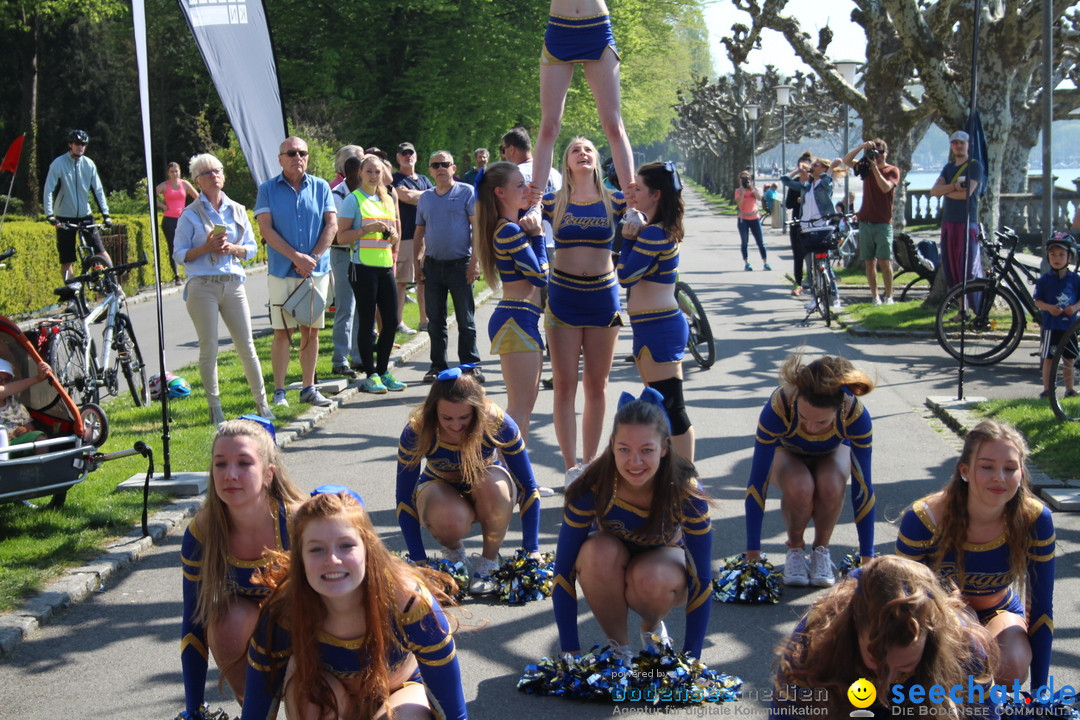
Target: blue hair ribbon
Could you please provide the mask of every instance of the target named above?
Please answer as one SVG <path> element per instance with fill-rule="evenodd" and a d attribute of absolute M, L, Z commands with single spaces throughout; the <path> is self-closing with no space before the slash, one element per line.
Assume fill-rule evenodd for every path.
<path fill-rule="evenodd" d="M 478 190 L 483 179 L 485 175 L 486 168 L 480 168 L 475 176 L 473 181 L 474 187 Z"/>
<path fill-rule="evenodd" d="M 365 504 L 359 493 L 346 486 L 335 484 L 325 484 L 315 488 L 311 493 L 312 497 L 323 494 L 339 494 L 344 493 L 354 498 L 364 508 Z"/>
<path fill-rule="evenodd" d="M 437 377 L 437 381 L 451 381 L 455 380 L 465 373 L 470 372 L 476 368 L 476 363 L 467 363 L 456 367 L 447 369 L 440 372 Z"/>
<path fill-rule="evenodd" d="M 276 446 L 276 437 L 275 428 L 273 422 L 266 418 L 256 414 L 245 414 L 236 419 L 252 421 L 256 423 L 265 429 L 269 433 Z"/>
<path fill-rule="evenodd" d="M 650 387 L 645 387 L 640 396 L 635 398 L 631 393 L 626 392 L 622 392 L 617 403 L 617 409 L 621 409 L 625 405 L 631 402 L 640 400 L 656 406 L 663 412 L 668 428 L 669 434 L 671 431 L 671 423 L 664 403 L 664 399 L 661 393 Z"/>
<path fill-rule="evenodd" d="M 671 161 L 664 161 L 663 166 L 664 170 L 668 172 L 671 177 L 674 192 L 678 193 L 683 189 L 683 185 L 675 163 Z"/>

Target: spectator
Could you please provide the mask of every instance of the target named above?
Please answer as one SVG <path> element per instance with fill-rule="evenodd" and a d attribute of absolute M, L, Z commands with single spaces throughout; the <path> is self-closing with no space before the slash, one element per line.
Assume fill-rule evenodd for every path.
<path fill-rule="evenodd" d="M 90 137 L 86 132 L 76 129 L 68 134 L 68 152 L 54 159 L 49 168 L 43 192 L 45 219 L 57 228 L 57 247 L 63 277 L 65 281 L 72 275 L 71 266 L 78 259 L 77 248 L 77 230 L 64 229 L 59 226 L 66 223 L 93 223 L 93 218 L 88 195 L 93 193 L 103 217 L 102 224 L 107 227 L 111 226 L 108 206 L 95 163 L 84 154 Z M 88 232 L 95 254 L 101 255 L 111 264 L 111 259 L 104 248 L 98 230 L 94 228 Z"/>
<path fill-rule="evenodd" d="M 280 145 L 279 160 L 283 169 L 281 174 L 262 183 L 259 188 L 255 212 L 262 236 L 268 247 L 268 278 L 272 324 L 274 331 L 271 354 L 275 387 L 273 397 L 274 405 L 287 406 L 285 383 L 291 352 L 292 328 L 299 326 L 300 336 L 299 355 L 302 379 L 301 402 L 324 407 L 332 404 L 315 385 L 315 369 L 318 353 L 318 332 L 325 325 L 324 314 L 312 319 L 310 325 L 301 325 L 282 307 L 286 300 L 301 284 L 311 279 L 315 291 L 323 298 L 328 298 L 330 274 L 327 253 L 337 231 L 337 217 L 328 182 L 307 173 L 308 151 L 306 142 L 298 137 L 289 137 Z"/>
<path fill-rule="evenodd" d="M 261 365 L 252 339 L 251 316 L 245 287 L 246 275 L 241 261 L 254 259 L 257 247 L 246 209 L 226 196 L 223 190 L 225 179 L 221 162 L 211 154 L 200 154 L 191 158 L 188 171 L 203 193 L 180 215 L 173 257 L 184 266 L 187 279 L 184 295 L 187 310 L 195 327 L 199 343 L 199 368 L 212 423 L 216 426 L 225 421 L 220 398 L 217 362 L 219 317 L 224 320 L 240 360 L 259 415 L 274 420 L 274 415 L 267 402 Z"/>
<path fill-rule="evenodd" d="M 791 176 L 798 176 L 800 184 L 789 186 L 785 184 L 785 208 L 792 211 L 792 221 L 801 219 L 804 196 L 803 188 L 810 178 L 809 169 L 813 159 L 810 151 L 804 151 L 797 160 L 796 169 Z M 805 253 L 802 246 L 800 226 L 792 222 L 789 226 L 789 240 L 793 255 L 793 267 L 794 287 L 790 293 L 794 296 L 799 296 L 807 286 L 804 276 L 804 257 Z"/>
<path fill-rule="evenodd" d="M 855 174 L 863 180 L 863 204 L 858 214 L 859 226 L 859 254 L 864 263 L 873 305 L 893 304 L 893 223 L 892 219 L 895 189 L 900 180 L 900 169 L 887 163 L 888 155 L 888 144 L 880 137 L 853 148 L 844 158 L 844 163 L 855 169 Z M 884 298 L 879 298 L 877 291 L 877 273 L 880 268 L 884 287 Z M 863 160 L 856 162 L 855 156 L 860 151 L 864 152 Z"/>
<path fill-rule="evenodd" d="M 482 169 L 486 168 L 489 161 L 489 152 L 487 148 L 477 148 L 473 154 L 475 166 L 467 172 L 466 172 L 462 179 L 463 182 L 473 185 L 476 183 L 476 177 Z"/>
<path fill-rule="evenodd" d="M 37 375 L 16 380 L 12 363 L 0 357 L 0 426 L 6 433 L 5 444 L 15 445 L 33 442 L 45 434 L 36 428 L 29 412 L 16 396 L 35 385 L 48 380 L 52 372 L 49 364 L 41 360 L 37 364 Z M 2 459 L 18 456 L 14 453 L 10 456 L 3 454 Z"/>
<path fill-rule="evenodd" d="M 335 309 L 333 324 L 333 340 L 332 373 L 351 379 L 358 377 L 357 370 L 362 367 L 357 341 L 357 317 L 355 300 L 349 281 L 350 266 L 349 247 L 336 241 L 331 245 L 330 264 L 334 279 Z M 340 217 L 341 205 L 345 198 L 359 186 L 359 160 L 364 154 L 363 148 L 357 145 L 346 145 L 339 149 L 335 157 L 335 169 L 342 181 L 331 185 L 335 206 Z M 357 184 L 350 185 L 346 180 L 346 166 L 351 158 L 355 160 L 353 180 Z"/>
<path fill-rule="evenodd" d="M 762 203 L 767 214 L 771 214 L 773 210 L 774 204 L 778 195 L 776 184 L 766 184 L 763 195 L 763 199 Z"/>
<path fill-rule="evenodd" d="M 946 164 L 931 190 L 931 197 L 943 197 L 941 219 L 941 252 L 942 268 L 948 289 L 959 285 L 966 279 L 974 279 L 984 276 L 978 241 L 978 209 L 979 185 L 983 182 L 984 170 L 978 160 L 968 157 L 969 134 L 963 131 L 956 131 L 950 137 L 951 161 Z"/>
<path fill-rule="evenodd" d="M 417 206 L 415 241 L 417 258 L 423 258 L 421 279 L 427 284 L 425 292 L 429 319 L 430 351 L 431 365 L 423 380 L 430 384 L 448 365 L 447 297 L 452 298 L 458 326 L 458 364 L 474 366 L 469 371 L 482 383 L 484 377 L 478 366 L 480 358 L 477 350 L 472 285 L 479 276 L 478 259 L 472 252 L 472 226 L 474 219 L 475 194 L 473 186 L 454 181 L 455 166 L 451 153 L 439 150 L 431 156 L 429 166 L 436 187 L 421 194 Z"/>
<path fill-rule="evenodd" d="M 415 172 L 416 150 L 410 142 L 402 142 L 397 149 L 396 157 L 399 169 L 392 177 L 392 183 L 396 190 L 400 206 L 401 238 L 396 267 L 396 278 L 398 294 L 398 332 L 411 335 L 417 332 L 403 323 L 403 309 L 407 299 L 407 287 L 415 281 L 416 300 L 419 310 L 419 324 L 417 329 L 422 332 L 428 329 L 428 319 L 426 308 L 425 288 L 420 265 L 421 260 L 415 248 L 416 214 L 418 200 L 422 193 L 434 187 L 427 175 L 420 175 Z"/>
<path fill-rule="evenodd" d="M 1051 387 L 1057 378 L 1051 377 L 1052 357 L 1054 352 L 1080 310 L 1080 276 L 1069 268 L 1076 255 L 1075 243 L 1069 234 L 1057 232 L 1045 243 L 1045 256 L 1051 269 L 1041 276 L 1037 283 L 1033 296 L 1037 307 L 1042 311 L 1042 337 L 1041 346 L 1043 390 L 1039 397 L 1046 398 L 1051 396 Z M 1064 397 L 1074 397 L 1078 393 L 1074 388 L 1074 365 L 1078 352 L 1075 336 L 1070 346 L 1063 351 L 1063 377 L 1065 388 Z"/>
<path fill-rule="evenodd" d="M 167 180 L 159 184 L 155 189 L 158 208 L 163 210 L 162 229 L 166 239 L 170 265 L 174 281 L 179 281 L 177 269 L 177 261 L 173 258 L 174 238 L 178 220 L 186 205 L 188 197 L 196 200 L 200 193 L 185 179 L 181 178 L 181 169 L 178 163 L 170 162 L 167 167 Z"/>
<path fill-rule="evenodd" d="M 763 270 L 771 271 L 764 244 L 759 204 L 762 200 L 762 195 L 754 184 L 753 179 L 749 171 L 742 171 L 739 177 L 739 185 L 734 192 L 734 197 L 738 213 L 737 228 L 740 235 L 742 256 L 746 271 L 753 271 L 748 259 L 748 247 L 749 235 L 753 233 L 763 264 Z"/>
<path fill-rule="evenodd" d="M 394 203 L 384 182 L 384 162 L 375 155 L 365 155 L 357 170 L 350 159 L 346 182 L 353 186 L 356 172 L 360 173 L 360 184 L 341 204 L 338 226 L 337 243 L 351 247 L 350 282 L 357 306 L 359 355 L 366 378 L 360 387 L 363 392 L 381 394 L 391 391 L 403 391 L 407 386 L 395 378 L 388 370 L 396 328 L 394 323 L 397 315 L 394 267 L 400 232 Z M 371 331 L 377 310 L 382 319 L 376 348 L 373 354 Z"/>
<path fill-rule="evenodd" d="M 1026 462 L 1028 450 L 1023 436 L 1011 426 L 985 419 L 968 432 L 958 463 L 944 489 L 918 500 L 901 515 L 895 553 L 927 564 L 946 583 L 956 583 L 971 610 L 995 640 L 1002 659 L 994 673 L 995 682 L 1010 685 L 1030 679 L 1032 693 L 1047 683 L 1052 654 L 1056 535 L 1051 510 L 1032 494 Z M 1023 588 L 1020 596 L 1013 587 Z"/>
<path fill-rule="evenodd" d="M 822 246 L 832 233 L 833 229 L 827 218 L 833 214 L 834 209 L 831 198 L 834 184 L 831 170 L 836 166 L 825 159 L 820 157 L 814 158 L 808 168 L 801 162 L 798 169 L 789 176 L 780 177 L 784 187 L 800 189 L 802 196 L 799 231 L 799 245 L 805 262 L 810 251 Z M 833 307 L 839 309 L 841 301 L 830 263 L 827 269 L 834 297 Z M 812 311 L 816 306 L 817 299 L 813 297 L 807 305 L 807 310 Z M 798 175 L 798 180 L 793 178 Z"/>

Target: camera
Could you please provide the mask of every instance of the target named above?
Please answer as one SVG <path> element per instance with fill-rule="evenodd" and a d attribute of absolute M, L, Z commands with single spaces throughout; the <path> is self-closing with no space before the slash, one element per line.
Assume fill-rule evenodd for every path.
<path fill-rule="evenodd" d="M 388 230 L 383 230 L 381 234 L 382 234 L 382 239 L 385 240 L 389 240 L 391 237 L 391 232 Z"/>
<path fill-rule="evenodd" d="M 742 177 L 741 180 L 741 184 L 743 188 L 750 188 L 751 182 L 750 183 L 750 178 L 746 177 Z"/>
<path fill-rule="evenodd" d="M 880 155 L 880 151 L 875 148 L 871 148 L 864 151 L 864 158 L 867 160 L 874 160 Z"/>

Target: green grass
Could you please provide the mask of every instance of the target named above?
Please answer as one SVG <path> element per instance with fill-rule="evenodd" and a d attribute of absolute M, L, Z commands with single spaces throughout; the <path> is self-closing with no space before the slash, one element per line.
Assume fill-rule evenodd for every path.
<path fill-rule="evenodd" d="M 146 472 L 146 461 L 138 456 L 106 463 L 69 491 L 65 505 L 61 509 L 47 508 L 48 497 L 34 501 L 38 508 L 17 504 L 0 504 L 0 611 L 11 611 L 65 570 L 97 556 L 111 540 L 128 533 L 141 517 L 142 493 L 116 491 L 116 485 L 130 476 Z M 196 363 L 173 371 L 191 382 L 192 396 L 171 402 L 170 457 L 173 470 L 203 471 L 209 468 L 209 450 L 214 435 Z M 111 427 L 110 436 L 102 449 L 106 453 L 131 447 L 137 439 L 147 443 L 154 449 L 155 473 L 162 471 L 161 404 L 138 409 L 127 392 L 104 405 Z M 222 406 L 226 417 L 235 417 L 255 410 L 237 353 L 231 350 L 219 353 L 218 362 Z M 317 371 L 322 378 L 331 378 L 332 328 L 330 319 L 321 334 Z M 272 336 L 267 335 L 254 339 L 269 392 L 273 387 L 269 355 Z M 294 396 L 290 408 L 274 407 L 279 428 L 309 408 Z M 419 306 L 409 302 L 403 311 L 406 324 L 417 327 Z M 151 511 L 169 503 L 172 497 L 162 494 L 150 495 Z M 293 352 L 288 376 L 294 380 L 300 375 L 297 353 Z M 395 342 L 407 342 L 411 336 L 397 334 Z M 478 282 L 473 292 L 481 290 Z"/>
<path fill-rule="evenodd" d="M 1065 479 L 1075 479 L 1080 465 L 1080 423 L 1059 421 L 1050 408 L 1047 400 L 1033 399 L 993 400 L 977 404 L 976 411 L 983 415 L 1009 423 L 1022 432 L 1031 444 L 1031 459 L 1034 464 L 1053 477 Z"/>
<path fill-rule="evenodd" d="M 698 191 L 701 197 L 709 208 L 722 215 L 737 215 L 737 208 L 733 203 L 720 195 L 707 193 L 703 186 L 688 178 L 684 178 L 684 182 Z"/>
<path fill-rule="evenodd" d="M 873 306 L 870 302 L 858 303 L 843 306 L 844 321 L 850 323 L 857 323 L 864 329 L 874 331 L 893 329 L 933 333 L 936 317 L 936 310 L 924 308 L 921 300 L 916 301 L 897 302 L 892 305 Z"/>

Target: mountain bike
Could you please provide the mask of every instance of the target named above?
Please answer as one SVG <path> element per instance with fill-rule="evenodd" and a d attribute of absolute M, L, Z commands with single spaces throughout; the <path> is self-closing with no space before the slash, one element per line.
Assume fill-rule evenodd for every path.
<path fill-rule="evenodd" d="M 1080 394 L 1075 387 L 1069 392 L 1059 380 L 1063 363 L 1070 362 L 1074 364 L 1074 378 L 1076 373 L 1076 360 L 1077 344 L 1080 337 L 1080 320 L 1076 320 L 1062 337 L 1055 349 L 1051 360 L 1050 381 L 1050 393 L 1051 407 L 1054 413 L 1060 420 L 1076 422 L 1080 420 Z M 1066 356 L 1073 355 L 1071 359 Z"/>
<path fill-rule="evenodd" d="M 714 364 L 716 351 L 714 339 L 709 322 L 702 305 L 689 284 L 679 279 L 676 283 L 675 293 L 678 306 L 684 315 L 689 327 L 689 333 L 687 347 L 700 366 L 704 369 L 709 369 Z"/>
<path fill-rule="evenodd" d="M 980 244 L 991 265 L 985 278 L 968 281 L 966 298 L 961 284 L 947 293 L 938 310 L 935 327 L 936 340 L 948 354 L 957 359 L 961 359 L 960 338 L 964 333 L 964 361 L 970 365 L 985 366 L 999 362 L 1015 351 L 1023 337 L 1028 318 L 1038 325 L 1041 315 L 1027 286 L 1037 283 L 1039 272 L 1014 260 L 1019 239 L 1012 229 L 1006 227 L 995 233 L 996 239 L 987 238 L 980 233 Z M 1002 255 L 1005 241 L 1009 243 L 1007 254 Z"/>
<path fill-rule="evenodd" d="M 54 291 L 63 300 L 69 302 L 70 316 L 42 322 L 51 336 L 47 346 L 47 361 L 66 390 L 82 402 L 98 402 L 103 388 L 107 394 L 118 395 L 119 379 L 122 374 L 136 406 L 149 404 L 149 391 L 145 365 L 130 318 L 120 310 L 126 308 L 126 297 L 117 279 L 119 274 L 146 264 L 146 259 L 113 267 L 104 267 L 104 258 L 95 255 L 99 259 L 91 264 L 88 273 L 70 279 L 69 284 Z M 86 300 L 87 285 L 102 290 L 105 295 L 97 306 L 90 308 Z M 91 326 L 103 321 L 101 354 L 98 358 Z"/>
<path fill-rule="evenodd" d="M 93 240 L 95 231 L 112 229 L 112 225 L 98 224 L 83 221 L 81 222 L 60 222 L 57 227 L 67 230 L 75 231 L 77 235 L 76 251 L 79 257 L 81 270 L 85 273 L 90 267 L 94 258 L 103 258 L 98 253 Z M 107 264 L 112 265 L 111 259 Z"/>
<path fill-rule="evenodd" d="M 833 268 L 840 260 L 839 247 L 850 231 L 850 219 L 853 215 L 834 214 L 823 218 L 832 224 L 832 229 L 828 236 L 805 249 L 809 264 L 809 274 L 808 279 L 811 292 L 811 300 L 806 309 L 806 315 L 802 322 L 806 323 L 811 315 L 816 311 L 830 328 L 833 317 L 834 303 L 838 303 L 838 296 Z M 839 222 L 848 217 L 848 230 L 841 230 Z M 792 223 L 801 226 L 801 221 L 796 219 Z"/>

